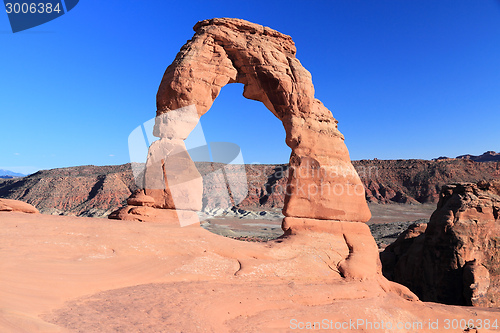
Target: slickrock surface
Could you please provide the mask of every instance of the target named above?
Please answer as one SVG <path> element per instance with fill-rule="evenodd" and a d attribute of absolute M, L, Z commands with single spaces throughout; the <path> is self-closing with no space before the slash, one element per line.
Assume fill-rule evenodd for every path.
<path fill-rule="evenodd" d="M 378 276 L 361 281 L 343 279 L 335 264 L 350 251 L 337 236 L 325 234 L 313 239 L 306 235 L 265 243 L 242 242 L 215 235 L 199 227 L 179 227 L 166 223 L 145 223 L 62 216 L 0 212 L 0 329 L 2 333 L 35 332 L 231 332 L 291 332 L 296 325 L 326 320 L 334 325 L 323 330 L 334 332 L 379 332 L 383 330 L 365 327 L 366 322 L 417 325 L 421 324 L 422 329 L 393 331 L 438 332 L 428 328 L 428 322 L 438 320 L 441 329 L 445 319 L 478 319 L 494 321 L 500 314 L 498 310 L 448 306 L 407 300 L 399 295 L 410 294 Z M 335 329 L 335 325 L 351 321 L 364 320 L 356 329 Z"/>
<path fill-rule="evenodd" d="M 461 183 L 444 186 L 441 192 L 439 203 L 428 224 L 414 225 L 401 235 L 397 241 L 386 248 L 381 257 L 384 267 L 384 274 L 392 280 L 407 286 L 424 300 L 441 302 L 448 304 L 458 304 L 488 307 L 499 307 L 500 301 L 500 181 L 486 182 L 474 183 Z"/>

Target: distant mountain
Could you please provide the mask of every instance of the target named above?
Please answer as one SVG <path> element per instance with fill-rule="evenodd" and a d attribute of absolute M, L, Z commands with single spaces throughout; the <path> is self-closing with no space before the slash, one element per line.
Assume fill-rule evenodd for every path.
<path fill-rule="evenodd" d="M 464 159 L 471 160 L 477 162 L 483 162 L 500 161 L 500 153 L 496 153 L 495 151 L 488 151 L 478 156 L 470 155 L 470 154 L 458 156 L 455 158 L 460 159 Z"/>
<path fill-rule="evenodd" d="M 500 153 L 496 153 L 495 151 L 487 151 L 481 155 L 477 156 L 469 154 L 457 156 L 455 159 L 459 159 L 468 160 L 476 162 L 499 162 L 500 160 Z M 447 160 L 454 159 L 446 156 L 442 156 L 437 158 L 433 159 L 434 161 Z"/>
<path fill-rule="evenodd" d="M 12 171 L 0 169 L 0 178 L 8 179 L 13 178 L 21 177 L 25 177 L 26 175 L 19 173 L 14 172 Z"/>

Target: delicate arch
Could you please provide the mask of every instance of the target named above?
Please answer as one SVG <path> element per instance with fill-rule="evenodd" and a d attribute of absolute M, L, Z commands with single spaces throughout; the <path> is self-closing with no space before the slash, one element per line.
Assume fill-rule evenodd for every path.
<path fill-rule="evenodd" d="M 314 98 L 314 89 L 311 76 L 295 56 L 296 49 L 291 37 L 268 28 L 239 19 L 214 19 L 198 22 L 194 27 L 195 35 L 181 49 L 173 63 L 166 69 L 157 94 L 157 115 L 195 104 L 199 118 L 208 111 L 224 85 L 236 82 L 244 84 L 244 97 L 262 102 L 282 122 L 286 132 L 286 143 L 291 149 L 289 183 L 283 211 L 285 216 L 326 220 L 358 221 L 365 222 L 371 217 L 366 203 L 363 185 L 351 163 L 344 140 L 330 111 L 318 100 Z M 157 125 L 154 134 L 159 137 L 165 136 Z"/>

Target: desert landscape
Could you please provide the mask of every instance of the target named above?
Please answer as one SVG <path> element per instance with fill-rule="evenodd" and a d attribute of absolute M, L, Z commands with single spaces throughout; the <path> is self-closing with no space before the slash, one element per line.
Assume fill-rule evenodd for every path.
<path fill-rule="evenodd" d="M 451 158 L 352 161 L 337 120 L 316 96 L 311 75 L 296 57 L 297 49 L 291 37 L 268 27 L 235 18 L 212 18 L 195 23 L 193 37 L 187 41 L 163 75 L 156 97 L 157 110 L 152 134 L 158 139 L 148 145 L 146 162 L 104 166 L 91 165 L 42 170 L 27 176 L 7 172 L 0 182 L 0 332 L 284 332 L 307 331 L 334 332 L 500 332 L 500 258 L 500 154 L 490 150 L 480 156 L 464 155 Z M 218 162 L 196 161 L 185 142 L 226 84 L 244 84 L 243 97 L 261 102 L 282 123 L 291 152 L 289 164 L 236 164 L 224 154 Z"/>

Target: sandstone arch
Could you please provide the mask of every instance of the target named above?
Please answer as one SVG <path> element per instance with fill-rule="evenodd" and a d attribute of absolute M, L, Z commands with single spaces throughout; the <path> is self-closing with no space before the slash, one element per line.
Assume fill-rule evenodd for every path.
<path fill-rule="evenodd" d="M 166 70 L 157 93 L 157 112 L 153 134 L 161 139 L 151 143 L 144 172 L 144 189 L 132 195 L 127 202 L 127 206 L 108 216 L 115 219 L 164 222 L 185 225 L 199 222 L 195 212 L 201 210 L 203 186 L 202 179 L 186 150 L 184 141 L 203 115 L 207 112 L 223 86 L 230 83 L 244 83 L 244 97 L 260 101 L 282 122 L 286 133 L 286 143 L 292 150 L 290 160 L 288 185 L 283 212 L 285 216 L 281 226 L 288 237 L 284 243 L 285 252 L 298 245 L 310 249 L 316 258 L 328 253 L 324 268 L 334 271 L 345 278 L 363 279 L 377 276 L 387 288 L 387 281 L 382 278 L 377 246 L 366 223 L 371 215 L 366 202 L 364 188 L 351 162 L 343 138 L 331 113 L 319 100 L 315 99 L 311 76 L 295 57 L 296 49 L 291 38 L 274 30 L 239 19 L 212 19 L 199 22 L 194 26 L 195 34 L 181 49 L 173 63 Z"/>
<path fill-rule="evenodd" d="M 311 76 L 295 56 L 296 49 L 292 38 L 269 28 L 238 19 L 217 18 L 199 22 L 194 26 L 195 34 L 181 49 L 173 63 L 166 69 L 157 94 L 157 117 L 190 105 L 195 105 L 198 118 L 207 112 L 223 86 L 230 83 L 244 83 L 244 97 L 262 102 L 282 122 L 286 132 L 286 144 L 291 148 L 289 185 L 283 211 L 286 218 L 283 225 L 284 229 L 304 227 L 303 219 L 367 222 L 370 217 L 362 184 L 350 161 L 349 154 L 342 135 L 338 130 L 336 121 L 329 110 L 318 100 L 314 98 L 314 89 Z M 186 139 L 165 130 L 161 121 L 157 121 L 154 132 L 156 137 L 172 139 Z M 322 225 L 322 221 L 311 221 L 305 224 L 317 224 Z"/>

